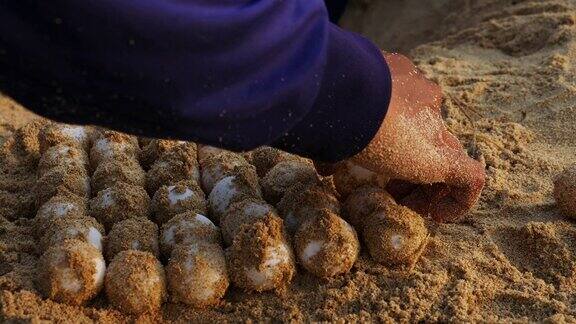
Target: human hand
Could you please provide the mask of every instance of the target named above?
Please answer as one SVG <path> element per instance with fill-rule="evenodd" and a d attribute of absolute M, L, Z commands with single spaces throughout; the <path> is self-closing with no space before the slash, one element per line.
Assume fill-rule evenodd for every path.
<path fill-rule="evenodd" d="M 469 157 L 456 137 L 448 131 L 443 121 L 440 110 L 442 99 L 442 94 L 439 86 L 426 79 L 410 60 L 400 54 L 384 54 L 392 74 L 392 96 L 387 115 L 377 134 L 366 148 L 356 156 L 352 157 L 351 161 L 365 168 L 392 178 L 387 188 L 399 203 L 441 222 L 450 222 L 457 221 L 476 204 L 485 183 L 485 175 L 484 166 L 479 162 Z"/>

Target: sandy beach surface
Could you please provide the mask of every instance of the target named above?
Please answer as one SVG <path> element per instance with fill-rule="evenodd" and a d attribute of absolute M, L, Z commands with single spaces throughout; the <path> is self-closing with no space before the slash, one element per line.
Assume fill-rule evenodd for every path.
<path fill-rule="evenodd" d="M 576 225 L 557 210 L 552 195 L 552 179 L 576 159 L 576 0 L 505 1 L 501 0 L 393 0 L 357 0 L 344 16 L 343 26 L 362 33 L 385 49 L 407 53 L 427 75 L 441 86 L 446 97 L 443 109 L 446 122 L 472 155 L 486 164 L 487 184 L 478 207 L 459 224 L 426 223 L 432 235 L 427 250 L 413 269 L 390 269 L 372 262 L 364 250 L 351 272 L 328 281 L 319 280 L 300 269 L 292 285 L 281 294 L 267 293 L 257 294 L 231 289 L 220 307 L 201 311 L 175 304 L 165 304 L 161 313 L 141 316 L 140 321 L 268 321 L 299 321 L 512 322 L 576 322 Z M 35 180 L 33 172 L 15 172 L 16 156 L 4 155 L 0 167 L 0 321 L 122 322 L 135 320 L 110 307 L 102 296 L 84 308 L 58 304 L 40 297 L 33 282 L 38 255 L 30 224 L 29 189 Z M 6 98 L 0 98 L 0 143 L 4 142 L 15 130 L 36 117 Z"/>

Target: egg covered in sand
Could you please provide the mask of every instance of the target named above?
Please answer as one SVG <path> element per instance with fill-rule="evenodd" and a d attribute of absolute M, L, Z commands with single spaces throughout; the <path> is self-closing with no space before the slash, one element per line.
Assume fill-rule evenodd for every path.
<path fill-rule="evenodd" d="M 222 236 L 226 245 L 232 244 L 233 239 L 240 230 L 242 225 L 253 223 L 269 215 L 273 215 L 277 217 L 278 215 L 274 208 L 260 198 L 247 198 L 231 204 L 230 206 L 223 215 L 220 220 L 220 227 L 222 231 Z"/>
<path fill-rule="evenodd" d="M 149 145 L 155 139 L 150 137 L 138 137 L 137 139 L 140 147 L 143 148 Z"/>
<path fill-rule="evenodd" d="M 258 291 L 277 290 L 285 288 L 290 282 L 296 271 L 292 248 L 288 241 L 286 232 L 284 231 L 282 219 L 276 216 L 269 215 L 264 218 L 253 223 L 244 224 L 234 238 L 232 245 L 227 249 L 227 256 L 230 279 L 237 287 L 247 290 Z"/>
<path fill-rule="evenodd" d="M 67 144 L 58 144 L 47 149 L 40 159 L 38 164 L 37 171 L 38 176 L 41 177 L 53 168 L 62 166 L 89 170 L 88 156 L 83 150 L 75 146 L 71 146 Z"/>
<path fill-rule="evenodd" d="M 137 315 L 140 314 L 158 311 L 167 297 L 165 272 L 163 266 L 151 253 L 133 250 L 127 250 L 117 254 L 109 265 L 105 278 L 105 291 L 109 302 L 116 308 L 126 313 Z"/>
<path fill-rule="evenodd" d="M 422 253 L 428 241 L 428 232 L 423 219 L 420 215 L 406 207 L 400 205 L 388 204 L 384 209 L 373 214 L 366 218 L 363 225 L 363 238 L 371 256 L 377 262 L 389 266 L 414 265 Z"/>
<path fill-rule="evenodd" d="M 19 149 L 24 155 L 28 159 L 34 163 L 37 163 L 41 155 L 39 138 L 42 131 L 49 122 L 44 119 L 33 119 L 32 121 L 15 130 L 12 137 L 8 137 L 4 143 L 0 146 L 0 152 L 11 145 L 5 145 L 11 142 L 19 147 Z"/>
<path fill-rule="evenodd" d="M 38 235 L 42 235 L 50 222 L 55 219 L 62 218 L 77 218 L 87 216 L 87 200 L 67 191 L 61 191 L 50 199 L 39 208 L 34 219 L 34 230 Z"/>
<path fill-rule="evenodd" d="M 234 173 L 238 167 L 243 167 L 250 170 L 245 171 L 256 174 L 256 169 L 252 166 L 239 154 L 227 151 L 224 151 L 219 154 L 212 156 L 201 161 L 201 180 L 202 186 L 205 192 L 210 193 L 218 181 Z"/>
<path fill-rule="evenodd" d="M 317 182 L 299 183 L 288 189 L 284 196 L 277 205 L 277 207 L 284 219 L 286 227 L 290 233 L 294 233 L 304 221 L 315 217 L 323 210 L 329 210 L 336 214 L 340 214 L 340 204 L 337 198 L 337 194 L 331 182 L 327 180 Z"/>
<path fill-rule="evenodd" d="M 198 242 L 191 244 L 179 245 L 173 251 L 167 266 L 166 271 L 168 287 L 172 301 L 179 302 L 196 307 L 205 307 L 217 304 L 225 294 L 229 285 L 225 256 L 221 246 L 216 244 L 205 242 Z"/>
<path fill-rule="evenodd" d="M 34 187 L 34 193 L 36 197 L 36 201 L 38 206 L 42 205 L 59 192 L 62 191 L 68 191 L 75 194 L 80 197 L 89 198 L 91 193 L 90 180 L 85 170 L 78 167 L 72 168 L 65 166 L 61 166 L 51 169 L 39 178 Z"/>
<path fill-rule="evenodd" d="M 104 190 L 98 192 L 97 196 L 90 200 L 90 215 L 95 218 L 105 226 L 109 230 L 116 223 L 129 218 L 148 218 L 151 212 L 151 202 L 144 188 L 120 182 Z"/>
<path fill-rule="evenodd" d="M 202 164 L 209 159 L 210 159 L 222 153 L 230 153 L 234 153 L 223 149 L 207 145 L 198 145 L 198 161 Z"/>
<path fill-rule="evenodd" d="M 193 212 L 187 212 L 175 216 L 162 226 L 160 240 L 161 252 L 166 258 L 170 256 L 174 247 L 181 244 L 185 245 L 202 241 L 217 244 L 221 244 L 221 236 L 219 228 L 206 217 L 200 214 Z"/>
<path fill-rule="evenodd" d="M 92 177 L 91 185 L 94 192 L 98 192 L 107 188 L 111 187 L 120 182 L 136 186 L 144 187 L 146 182 L 146 175 L 144 171 L 137 161 L 131 158 L 127 158 L 120 160 L 111 160 L 101 163 L 95 170 Z"/>
<path fill-rule="evenodd" d="M 286 192 L 293 186 L 297 184 L 301 184 L 319 181 L 319 177 L 313 165 L 299 161 L 285 161 L 277 164 L 268 172 L 261 182 L 264 198 L 271 203 L 275 204 L 279 202 Z"/>
<path fill-rule="evenodd" d="M 204 193 L 196 182 L 189 180 L 187 181 L 181 181 L 173 185 L 159 187 L 161 188 L 156 191 L 152 200 L 152 206 L 154 218 L 158 224 L 162 224 L 168 221 L 174 216 L 183 212 L 192 211 L 196 213 L 206 215 L 207 213 L 207 201 Z"/>
<path fill-rule="evenodd" d="M 276 165 L 281 162 L 288 161 L 293 161 L 301 159 L 301 158 L 297 156 L 280 150 L 272 147 L 263 146 L 256 149 L 251 152 L 251 162 L 256 168 L 259 177 L 263 178 L 268 172 L 271 169 Z"/>
<path fill-rule="evenodd" d="M 107 237 L 105 255 L 107 260 L 112 260 L 116 255 L 122 251 L 131 250 L 135 250 L 148 252 L 159 258 L 158 226 L 150 220 L 143 218 L 129 218 L 114 224 Z"/>
<path fill-rule="evenodd" d="M 143 167 L 147 169 L 150 168 L 153 163 L 161 157 L 170 152 L 177 150 L 181 150 L 187 155 L 189 160 L 197 161 L 197 148 L 195 143 L 180 141 L 169 140 L 153 139 L 147 145 L 143 147 L 140 153 L 140 161 Z"/>
<path fill-rule="evenodd" d="M 564 215 L 576 219 L 576 165 L 573 165 L 564 171 L 555 179 L 554 184 L 554 196 L 558 207 Z"/>
<path fill-rule="evenodd" d="M 42 154 L 51 147 L 56 145 L 65 143 L 74 146 L 76 146 L 87 152 L 90 146 L 90 132 L 93 130 L 88 127 L 53 123 L 49 123 L 39 132 L 39 139 L 40 151 Z"/>
<path fill-rule="evenodd" d="M 367 187 L 363 187 L 356 190 L 351 194 L 348 197 L 344 203 L 344 214 L 349 223 L 354 226 L 357 230 L 361 231 L 362 229 L 364 220 L 368 218 L 370 215 L 378 210 L 382 209 L 387 205 L 396 204 L 391 195 L 380 187 L 368 186 Z"/>
<path fill-rule="evenodd" d="M 90 161 L 93 168 L 95 168 L 101 164 L 109 161 L 130 159 L 137 160 L 140 149 L 139 148 L 137 139 L 133 136 L 113 131 L 104 131 L 94 142 L 90 150 Z"/>
<path fill-rule="evenodd" d="M 341 195 L 345 198 L 357 188 L 370 185 L 384 188 L 388 182 L 389 178 L 383 175 L 378 174 L 352 162 L 347 161 L 342 163 L 337 164 L 334 171 L 333 177 L 336 188 Z"/>
<path fill-rule="evenodd" d="M 299 261 L 305 269 L 317 276 L 323 278 L 331 277 L 345 273 L 349 271 L 357 260 L 360 250 L 360 246 L 356 232 L 346 221 L 332 212 L 326 210 L 317 216 L 304 222 L 297 231 L 294 238 L 296 251 Z"/>
<path fill-rule="evenodd" d="M 199 167 L 196 160 L 192 159 L 182 150 L 170 152 L 161 157 L 155 162 L 152 165 L 146 176 L 146 187 L 149 193 L 153 195 L 162 185 L 173 185 L 181 181 L 190 181 L 199 182 L 200 178 L 200 174 Z"/>
<path fill-rule="evenodd" d="M 210 214 L 212 219 L 219 223 L 222 216 L 232 203 L 249 198 L 257 198 L 261 197 L 261 193 L 258 181 L 257 175 L 249 169 L 240 168 L 235 168 L 235 174 L 226 177 L 218 181 L 210 193 L 208 198 Z"/>
<path fill-rule="evenodd" d="M 86 242 L 94 246 L 97 250 L 102 251 L 103 247 L 103 241 L 104 227 L 92 217 L 64 217 L 52 220 L 48 225 L 43 234 L 39 242 L 42 249 L 56 245 L 60 245 L 67 240 L 74 239 Z"/>
<path fill-rule="evenodd" d="M 46 298 L 49 298 L 57 302 L 75 305 L 80 305 L 84 304 L 98 294 L 101 289 L 106 270 L 105 262 L 100 251 L 90 244 L 79 240 L 68 240 L 60 244 L 54 245 L 46 250 L 39 260 L 37 283 L 39 289 Z"/>

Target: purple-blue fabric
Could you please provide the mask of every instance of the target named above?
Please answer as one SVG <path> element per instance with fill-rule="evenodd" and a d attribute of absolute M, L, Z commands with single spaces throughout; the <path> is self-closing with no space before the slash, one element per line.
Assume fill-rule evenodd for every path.
<path fill-rule="evenodd" d="M 95 124 L 143 136 L 189 140 L 234 150 L 247 150 L 262 145 L 270 145 L 322 161 L 338 161 L 359 152 L 373 137 L 385 115 L 390 98 L 391 83 L 389 70 L 378 48 L 360 36 L 343 30 L 329 22 L 326 8 L 321 0 L 56 0 L 49 1 L 0 0 L 0 90 L 39 114 L 58 121 L 80 124 Z"/>

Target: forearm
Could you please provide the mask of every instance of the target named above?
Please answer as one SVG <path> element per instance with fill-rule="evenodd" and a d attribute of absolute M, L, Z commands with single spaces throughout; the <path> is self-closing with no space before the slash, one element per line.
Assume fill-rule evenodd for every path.
<path fill-rule="evenodd" d="M 244 149 L 268 143 L 293 125 L 311 104 L 318 90 L 313 75 L 320 75 L 325 54 L 324 49 L 326 28 L 325 10 L 321 1 L 219 1 L 213 2 L 197 1 L 181 2 L 148 0 L 140 1 L 83 1 L 57 0 L 46 3 L 22 0 L 18 2 L 0 1 L 0 40 L 4 54 L 0 60 L 0 88 L 29 108 L 47 117 L 62 121 L 97 124 L 149 136 L 181 138 L 233 149 Z"/>
<path fill-rule="evenodd" d="M 367 40 L 355 34 L 347 32 L 333 26 L 329 35 L 326 64 L 321 84 L 316 100 L 305 117 L 294 127 L 272 145 L 279 148 L 324 162 L 334 162 L 353 156 L 365 148 L 378 131 L 386 114 L 391 96 L 392 81 L 389 69 L 380 50 Z"/>
<path fill-rule="evenodd" d="M 322 1 L 263 1 L 229 4 L 196 2 L 178 3 L 150 1 L 54 1 L 45 4 L 32 1 L 0 1 L 0 89 L 39 114 L 60 121 L 104 126 L 144 136 L 178 138 L 238 150 L 248 149 L 270 143 L 293 152 L 326 160 L 339 159 L 352 154 L 373 135 L 373 123 L 384 116 L 389 88 L 386 65 L 373 46 L 342 32 L 329 24 Z M 325 149 L 332 141 L 343 144 L 329 151 Z M 316 132 L 306 129 L 312 121 Z M 345 131 L 333 132 L 334 127 Z"/>

